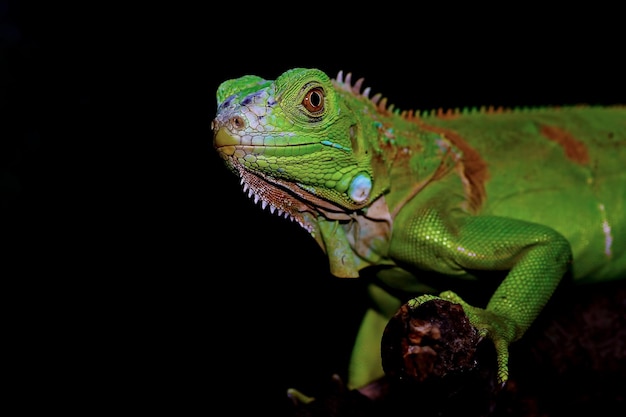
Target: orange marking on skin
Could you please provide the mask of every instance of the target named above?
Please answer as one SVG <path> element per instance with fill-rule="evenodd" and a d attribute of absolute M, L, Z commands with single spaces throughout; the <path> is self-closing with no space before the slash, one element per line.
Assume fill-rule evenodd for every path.
<path fill-rule="evenodd" d="M 461 165 L 461 174 L 466 185 L 466 193 L 470 209 L 477 211 L 482 205 L 486 197 L 485 183 L 489 178 L 488 164 L 482 158 L 478 151 L 472 148 L 459 134 L 452 130 L 435 126 L 428 125 L 419 118 L 414 121 L 422 128 L 429 131 L 440 134 L 450 141 L 452 144 L 462 152 Z"/>
<path fill-rule="evenodd" d="M 573 135 L 561 128 L 553 126 L 542 125 L 539 132 L 546 138 L 559 144 L 563 149 L 567 158 L 582 165 L 589 163 L 589 157 L 588 150 L 584 143 L 575 138 Z"/>

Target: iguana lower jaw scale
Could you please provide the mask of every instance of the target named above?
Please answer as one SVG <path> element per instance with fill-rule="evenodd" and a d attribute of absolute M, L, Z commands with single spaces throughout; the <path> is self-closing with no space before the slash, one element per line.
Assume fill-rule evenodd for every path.
<path fill-rule="evenodd" d="M 286 218 L 296 222 L 310 233 L 315 233 L 316 227 L 313 220 L 321 216 L 332 220 L 349 220 L 352 213 L 343 208 L 312 194 L 294 183 L 274 178 L 270 178 L 261 173 L 254 173 L 246 169 L 235 159 L 230 159 L 232 168 L 241 178 L 240 183 L 245 194 L 264 209 L 269 207 L 270 212 Z"/>
<path fill-rule="evenodd" d="M 283 190 L 280 186 L 273 184 L 265 179 L 260 175 L 254 174 L 248 171 L 239 164 L 232 161 L 234 170 L 239 174 L 243 191 L 247 196 L 253 200 L 255 204 L 260 204 L 263 209 L 269 207 L 270 213 L 278 215 L 297 222 L 306 230 L 310 233 L 314 230 L 313 225 L 306 221 L 301 212 L 310 211 L 312 209 L 289 194 L 287 190 Z"/>

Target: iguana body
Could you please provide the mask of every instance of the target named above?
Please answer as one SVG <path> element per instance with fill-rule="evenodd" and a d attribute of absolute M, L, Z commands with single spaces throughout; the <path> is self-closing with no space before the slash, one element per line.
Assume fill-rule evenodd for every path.
<path fill-rule="evenodd" d="M 369 89 L 362 90 L 362 80 L 353 83 L 350 75 L 333 80 L 317 69 L 292 69 L 271 82 L 252 75 L 224 82 L 217 91 L 218 113 L 213 122 L 214 145 L 230 169 L 242 178 L 243 190 L 274 212 L 294 219 L 313 235 L 328 257 L 331 272 L 340 277 L 357 277 L 371 270 L 376 275 L 370 287 L 373 302 L 359 330 L 350 366 L 349 387 L 359 388 L 381 376 L 380 341 L 386 323 L 405 300 L 426 293 L 441 293 L 440 297 L 463 304 L 472 324 L 497 347 L 500 382 L 507 381 L 508 344 L 520 338 L 536 318 L 565 274 L 570 273 L 574 280 L 590 282 L 623 278 L 626 265 L 626 107 L 575 107 L 499 110 L 488 109 L 425 114 L 396 110 L 378 95 L 369 98 Z M 472 307 L 451 291 L 471 282 L 489 284 L 493 288 L 485 306 Z"/>

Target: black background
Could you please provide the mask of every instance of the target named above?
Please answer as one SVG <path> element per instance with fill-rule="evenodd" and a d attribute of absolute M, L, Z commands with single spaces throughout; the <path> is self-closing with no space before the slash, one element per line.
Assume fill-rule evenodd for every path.
<path fill-rule="evenodd" d="M 19 286 L 17 316 L 27 321 L 21 328 L 33 342 L 18 338 L 17 348 L 27 355 L 39 388 L 61 388 L 47 403 L 50 409 L 173 410 L 212 409 L 222 403 L 238 413 L 285 412 L 288 386 L 312 393 L 336 371 L 343 376 L 360 309 L 362 289 L 358 281 L 332 279 L 320 250 L 297 225 L 265 213 L 241 193 L 237 179 L 227 171 L 211 147 L 210 122 L 216 111 L 215 91 L 222 81 L 250 73 L 272 79 L 291 67 L 319 67 L 333 76 L 340 70 L 351 72 L 402 110 L 490 105 L 519 106 L 574 104 L 614 104 L 626 101 L 621 33 L 616 10 L 571 9 L 555 13 L 512 5 L 509 9 L 463 10 L 444 5 L 443 10 L 403 9 L 377 5 L 372 9 L 302 4 L 303 10 L 260 4 L 181 5 L 166 2 L 159 6 L 72 5 L 64 8 L 44 3 L 2 1 L 2 101 L 1 136 L 3 230 L 8 230 L 6 260 L 14 260 L 3 276 Z"/>

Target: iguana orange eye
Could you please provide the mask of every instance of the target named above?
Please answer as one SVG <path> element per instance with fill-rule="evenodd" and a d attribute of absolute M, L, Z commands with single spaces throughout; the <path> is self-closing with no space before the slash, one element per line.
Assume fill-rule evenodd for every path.
<path fill-rule="evenodd" d="M 312 113 L 318 113 L 324 110 L 324 93 L 322 88 L 317 87 L 312 89 L 307 92 L 302 102 L 303 106 Z"/>

